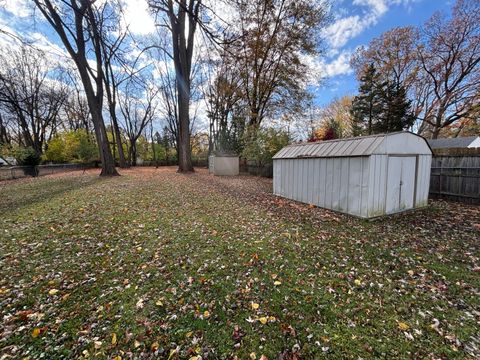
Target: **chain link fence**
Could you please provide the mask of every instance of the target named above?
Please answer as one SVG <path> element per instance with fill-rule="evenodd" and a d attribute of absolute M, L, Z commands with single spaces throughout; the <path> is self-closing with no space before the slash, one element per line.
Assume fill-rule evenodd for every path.
<path fill-rule="evenodd" d="M 26 166 L 22 166 L 0 167 L 0 181 L 7 180 L 18 179 L 27 177 L 31 177 L 42 176 L 56 173 L 72 171 L 83 170 L 94 167 L 94 164 L 48 164 L 50 165 Z"/>

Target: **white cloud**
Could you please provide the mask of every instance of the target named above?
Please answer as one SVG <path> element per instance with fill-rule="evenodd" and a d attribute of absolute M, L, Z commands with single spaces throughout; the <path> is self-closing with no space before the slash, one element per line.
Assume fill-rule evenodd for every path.
<path fill-rule="evenodd" d="M 332 77 L 340 75 L 350 75 L 353 71 L 350 65 L 350 60 L 352 53 L 349 51 L 342 51 L 338 57 L 329 63 L 323 63 L 323 73 L 325 77 Z"/>
<path fill-rule="evenodd" d="M 328 59 L 311 56 L 304 56 L 301 61 L 308 66 L 309 70 L 308 73 L 309 75 L 305 86 L 318 86 L 326 79 L 344 75 L 349 75 L 353 73 L 353 70 L 350 65 L 350 59 L 352 54 L 352 50 L 341 50 L 334 56 L 330 56 Z"/>
<path fill-rule="evenodd" d="M 324 35 L 328 42 L 330 46 L 336 49 L 340 48 L 346 45 L 349 40 L 357 36 L 372 22 L 372 18 L 365 19 L 361 19 L 361 17 L 357 15 L 351 16 L 337 20 L 324 31 Z"/>
<path fill-rule="evenodd" d="M 32 4 L 34 2 L 27 0 L 5 0 L 1 2 L 0 3 L 0 8 L 4 7 L 4 9 L 12 14 L 17 17 L 26 17 L 30 15 L 31 14 Z"/>
<path fill-rule="evenodd" d="M 52 60 L 54 59 L 58 62 L 62 63 L 66 61 L 70 61 L 71 59 L 69 55 L 65 49 L 57 44 L 53 42 L 44 35 L 38 32 L 33 32 L 31 33 L 25 34 L 26 39 L 34 44 L 35 48 L 42 50 L 47 56 L 51 56 Z"/>
<path fill-rule="evenodd" d="M 340 48 L 346 45 L 349 40 L 358 36 L 367 28 L 376 24 L 378 20 L 388 9 L 388 8 L 384 0 L 354 0 L 352 4 L 359 6 L 368 8 L 360 15 L 353 15 L 346 17 L 340 18 L 337 20 L 325 30 L 324 35 L 332 48 Z"/>
<path fill-rule="evenodd" d="M 359 6 L 365 6 L 370 8 L 374 16 L 380 16 L 384 14 L 388 9 L 388 7 L 385 0 L 353 0 L 353 4 Z"/>
<path fill-rule="evenodd" d="M 146 0 L 123 0 L 124 6 L 124 12 L 126 25 L 128 25 L 131 32 L 137 35 L 145 35 L 153 33 L 155 30 L 155 25 L 154 20 L 148 9 L 148 5 Z"/>
<path fill-rule="evenodd" d="M 360 13 L 352 15 L 346 16 L 342 8 L 338 13 L 343 14 L 324 31 L 324 36 L 332 49 L 339 49 L 346 45 L 348 41 L 358 36 L 366 29 L 375 25 L 384 14 L 388 11 L 390 6 L 395 5 L 402 5 L 408 8 L 411 4 L 421 0 L 353 0 L 352 4 L 362 9 Z"/>

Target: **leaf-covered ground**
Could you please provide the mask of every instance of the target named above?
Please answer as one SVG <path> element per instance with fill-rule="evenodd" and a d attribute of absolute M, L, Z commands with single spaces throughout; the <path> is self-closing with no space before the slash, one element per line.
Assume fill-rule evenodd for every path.
<path fill-rule="evenodd" d="M 202 169 L 191 175 L 176 174 L 175 168 L 122 170 L 123 177 L 100 179 L 95 171 L 0 183 L 0 358 L 126 358 L 205 359 L 420 358 L 479 358 L 480 351 L 480 207 L 432 201 L 427 209 L 368 222 L 276 197 L 271 194 L 271 180 L 246 176 L 223 178 L 210 176 Z"/>

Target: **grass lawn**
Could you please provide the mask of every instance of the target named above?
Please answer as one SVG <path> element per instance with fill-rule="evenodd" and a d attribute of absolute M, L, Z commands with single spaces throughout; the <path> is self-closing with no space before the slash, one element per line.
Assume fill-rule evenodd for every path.
<path fill-rule="evenodd" d="M 231 359 L 262 359 L 365 358 L 479 358 L 480 352 L 480 207 L 433 201 L 427 209 L 368 222 L 272 196 L 271 180 L 244 176 L 229 178 L 211 177 L 202 169 L 191 175 L 176 174 L 174 168 L 140 169 L 122 171 L 123 176 L 105 179 L 97 177 L 97 172 L 77 172 L 40 178 L 0 183 L 0 358 L 94 358 Z"/>

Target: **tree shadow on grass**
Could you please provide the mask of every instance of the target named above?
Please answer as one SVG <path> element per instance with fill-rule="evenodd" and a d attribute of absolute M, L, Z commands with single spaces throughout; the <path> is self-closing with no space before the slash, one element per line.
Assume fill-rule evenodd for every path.
<path fill-rule="evenodd" d="M 41 202 L 47 202 L 57 197 L 79 189 L 90 187 L 98 184 L 107 179 L 96 176 L 88 175 L 86 176 L 81 175 L 75 176 L 49 178 L 36 178 L 26 182 L 11 183 L 0 188 L 0 214 L 5 214 L 9 212 L 18 211 L 24 207 L 32 205 Z"/>

